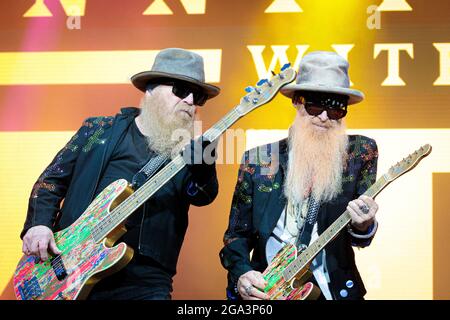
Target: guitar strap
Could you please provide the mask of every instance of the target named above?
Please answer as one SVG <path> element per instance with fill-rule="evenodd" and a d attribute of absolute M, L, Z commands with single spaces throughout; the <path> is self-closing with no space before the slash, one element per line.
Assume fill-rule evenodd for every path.
<path fill-rule="evenodd" d="M 312 195 L 310 195 L 308 203 L 308 209 L 307 213 L 306 218 L 303 225 L 302 232 L 298 236 L 296 243 L 297 248 L 300 248 L 304 246 L 309 246 L 311 239 L 313 227 L 317 220 L 317 217 L 320 206 L 320 203 L 316 201 Z"/>
<path fill-rule="evenodd" d="M 169 160 L 169 157 L 164 155 L 158 155 L 154 157 L 153 157 L 143 166 L 141 170 L 134 175 L 132 179 L 132 186 L 135 191 L 139 188 L 158 171 L 167 160 Z"/>

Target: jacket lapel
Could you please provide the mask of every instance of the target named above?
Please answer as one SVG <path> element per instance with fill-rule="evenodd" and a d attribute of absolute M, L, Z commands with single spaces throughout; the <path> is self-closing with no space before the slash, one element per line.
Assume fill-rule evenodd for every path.
<path fill-rule="evenodd" d="M 271 145 L 270 155 L 271 161 L 271 166 L 273 166 L 277 169 L 272 185 L 278 185 L 278 188 L 272 188 L 270 192 L 260 192 L 258 186 L 255 188 L 258 195 L 255 202 L 260 207 L 254 212 L 261 212 L 261 215 L 254 215 L 254 225 L 258 231 L 260 229 L 261 237 L 268 238 L 272 232 L 284 209 L 286 202 L 283 192 L 284 173 L 286 169 L 288 157 L 287 150 L 287 139 L 279 141 L 278 146 L 274 144 Z M 263 183 L 261 175 L 259 177 L 257 183 L 261 185 Z M 260 166 L 257 170 L 261 170 Z"/>

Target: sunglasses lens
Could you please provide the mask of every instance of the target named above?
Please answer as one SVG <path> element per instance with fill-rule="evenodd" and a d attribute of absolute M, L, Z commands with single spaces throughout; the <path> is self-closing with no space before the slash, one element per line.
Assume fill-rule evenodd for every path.
<path fill-rule="evenodd" d="M 194 94 L 194 104 L 199 106 L 203 106 L 206 102 L 208 98 L 208 95 L 202 92 L 198 92 Z"/>
<path fill-rule="evenodd" d="M 188 88 L 182 85 L 175 83 L 174 85 L 173 83 L 172 91 L 176 96 L 182 99 L 186 98 L 190 93 L 190 89 L 189 91 Z"/>
<path fill-rule="evenodd" d="M 308 104 L 306 104 L 305 107 L 305 109 L 309 115 L 316 116 L 320 115 L 325 109 L 324 107 Z"/>
<path fill-rule="evenodd" d="M 192 92 L 193 96 L 193 102 L 195 105 L 202 106 L 205 104 L 208 98 L 208 95 L 197 89 L 180 83 L 175 83 L 174 82 L 172 91 L 175 95 L 181 99 L 188 97 Z"/>
<path fill-rule="evenodd" d="M 333 120 L 337 120 L 345 116 L 347 111 L 346 109 L 342 109 L 330 108 L 332 109 L 328 109 L 327 112 L 329 119 Z"/>

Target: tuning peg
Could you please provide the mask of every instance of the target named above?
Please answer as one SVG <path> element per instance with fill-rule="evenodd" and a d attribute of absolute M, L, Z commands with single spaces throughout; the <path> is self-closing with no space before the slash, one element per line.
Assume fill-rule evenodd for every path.
<path fill-rule="evenodd" d="M 254 87 L 250 86 L 249 86 L 245 88 L 245 91 L 249 93 L 251 93 L 254 89 Z"/>
<path fill-rule="evenodd" d="M 260 91 L 262 90 L 256 87 L 254 89 L 257 94 L 261 94 L 262 91 Z"/>
<path fill-rule="evenodd" d="M 291 65 L 289 62 L 285 64 L 284 64 L 281 69 L 281 71 L 283 71 L 290 67 Z"/>
<path fill-rule="evenodd" d="M 268 82 L 268 79 L 260 79 L 257 84 L 257 86 L 261 86 L 265 83 Z"/>

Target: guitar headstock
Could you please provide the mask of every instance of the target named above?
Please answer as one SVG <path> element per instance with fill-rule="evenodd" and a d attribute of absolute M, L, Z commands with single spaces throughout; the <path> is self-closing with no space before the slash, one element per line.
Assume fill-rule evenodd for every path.
<path fill-rule="evenodd" d="M 388 181 L 392 181 L 396 179 L 403 174 L 413 169 L 423 158 L 427 156 L 431 153 L 432 149 L 431 145 L 427 144 L 417 150 L 413 153 L 409 155 L 401 161 L 396 164 L 389 169 L 385 176 Z"/>
<path fill-rule="evenodd" d="M 257 83 L 255 87 L 247 87 L 246 90 L 249 93 L 241 99 L 240 104 L 236 108 L 240 115 L 244 115 L 255 109 L 260 106 L 265 104 L 272 100 L 280 89 L 285 85 L 295 80 L 296 76 L 296 71 L 290 68 L 290 63 L 286 63 L 281 69 L 280 73 L 276 74 L 270 79 L 262 79 Z"/>

